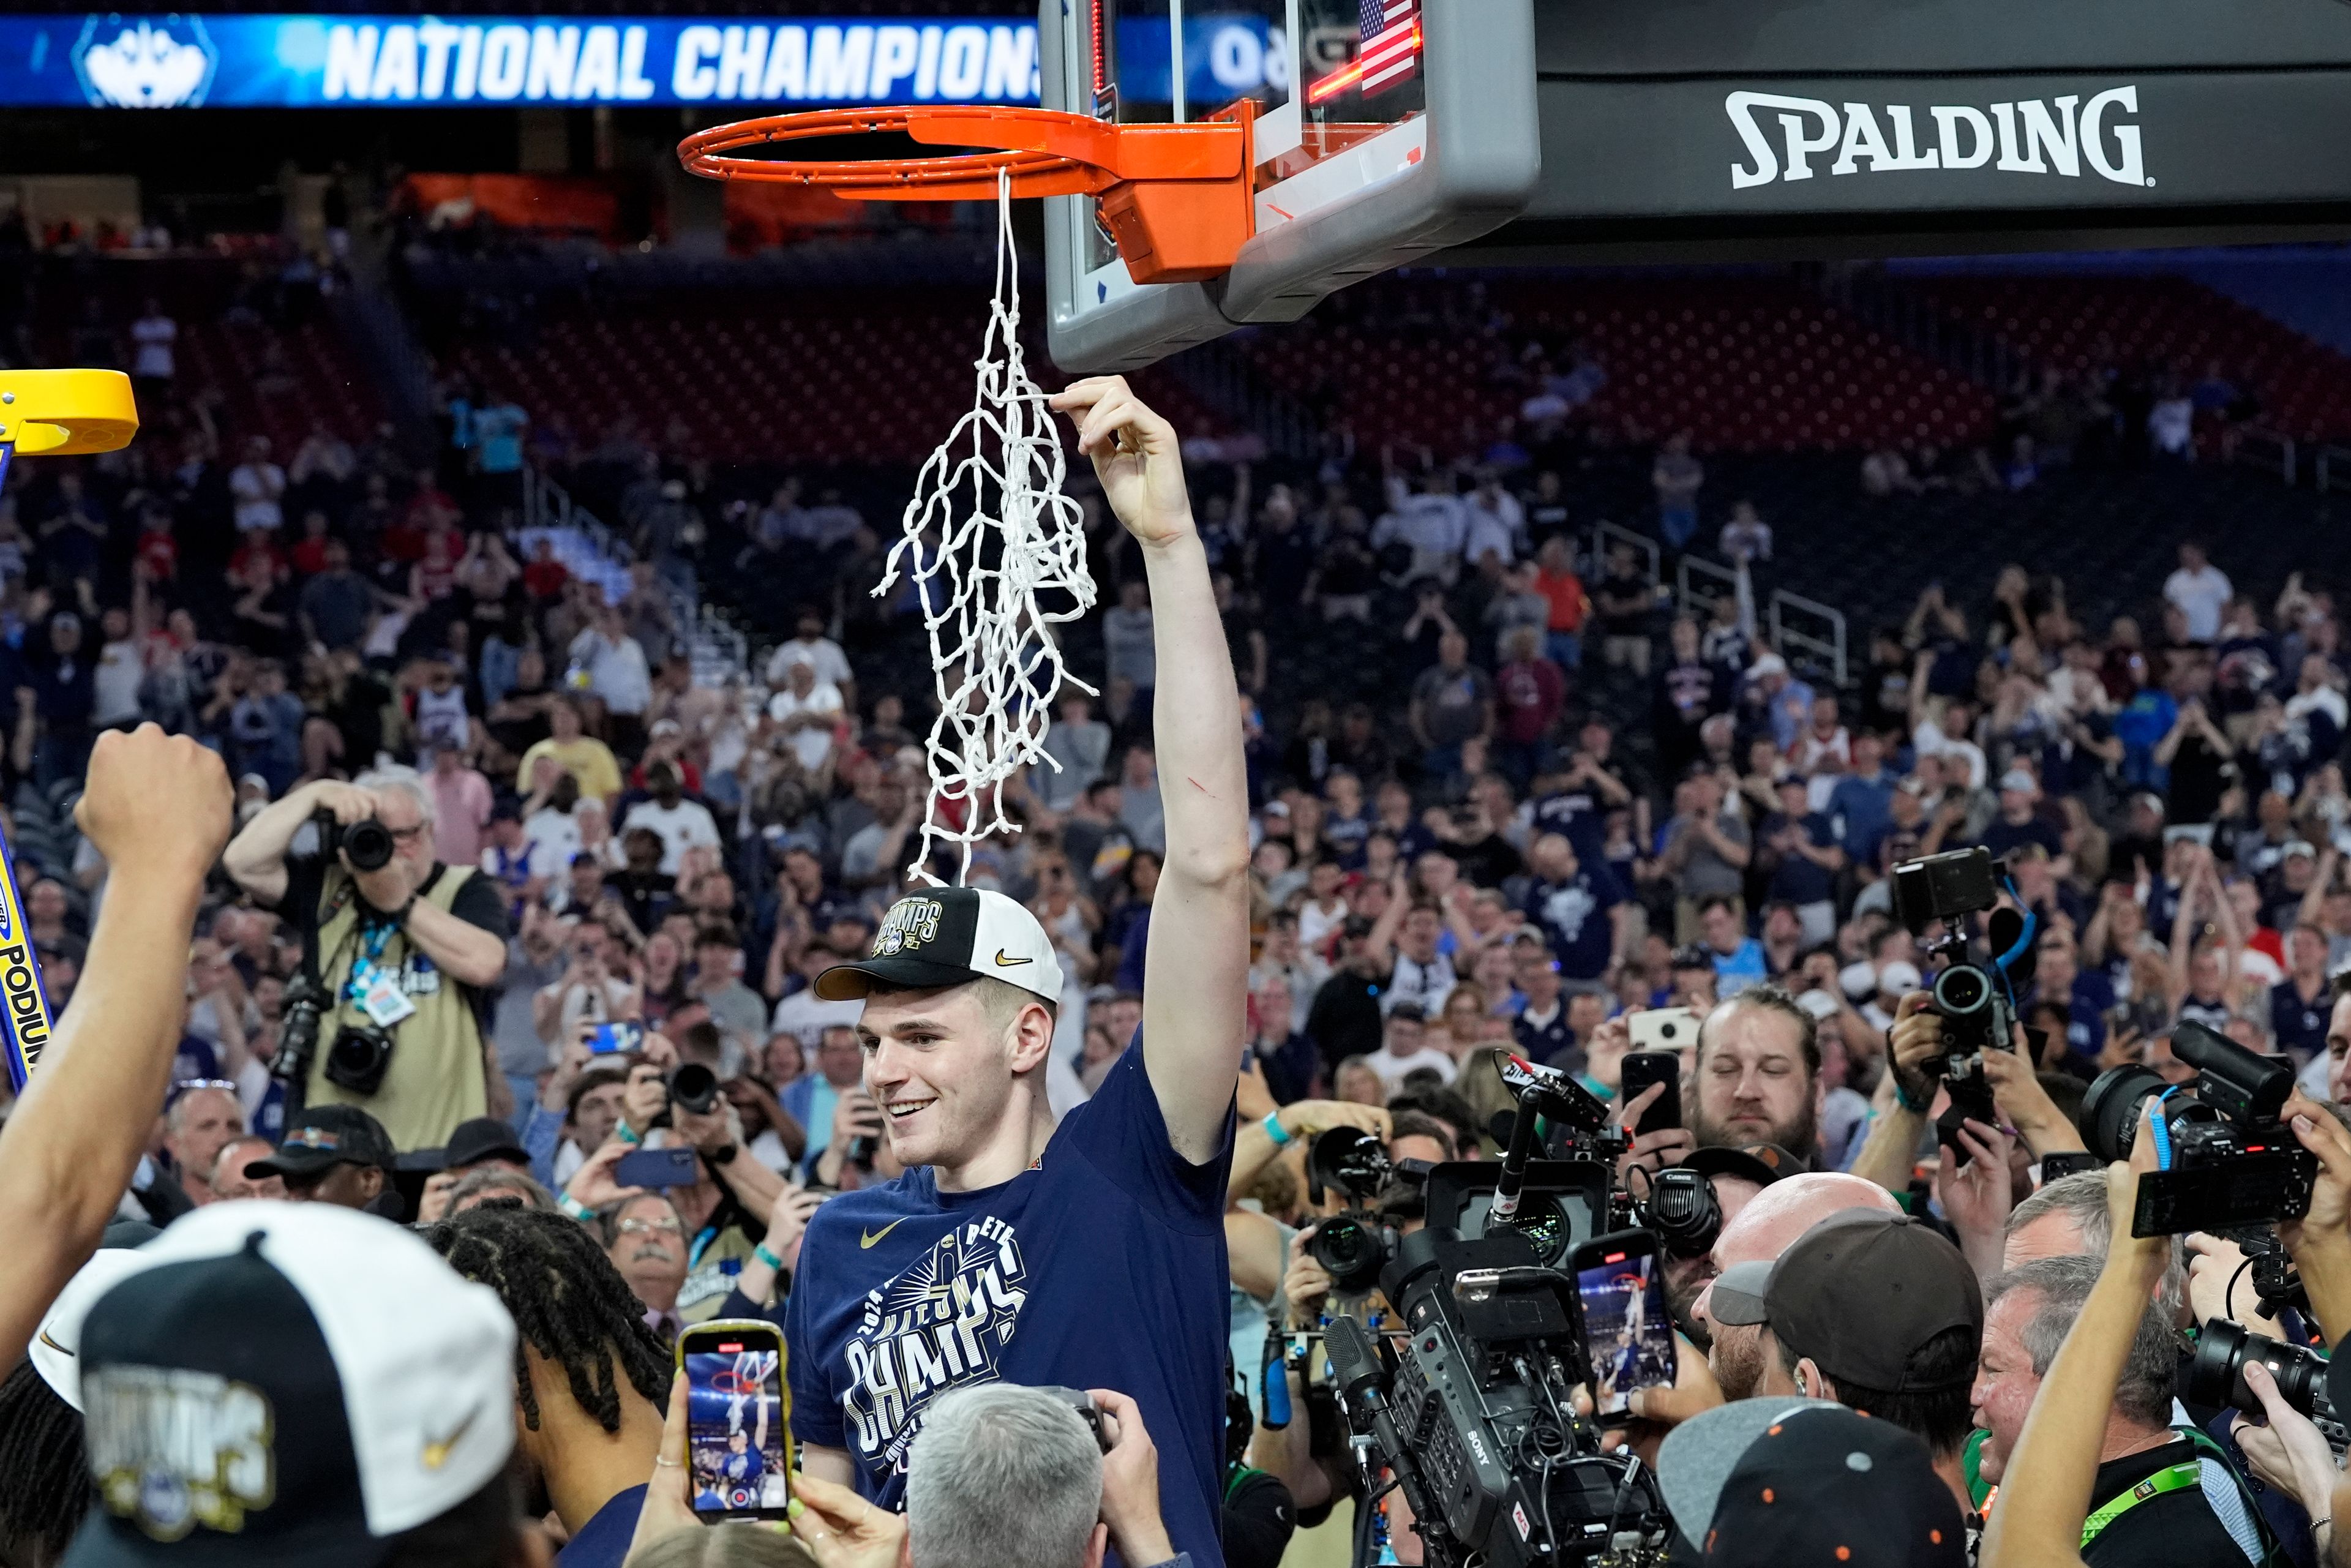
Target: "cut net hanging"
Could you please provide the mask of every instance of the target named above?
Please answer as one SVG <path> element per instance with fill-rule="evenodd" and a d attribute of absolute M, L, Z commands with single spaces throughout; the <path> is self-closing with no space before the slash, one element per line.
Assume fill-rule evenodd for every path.
<path fill-rule="evenodd" d="M 1019 336 L 1019 314 L 1008 175 L 998 174 L 999 230 L 994 297 L 977 373 L 974 404 L 923 466 L 875 597 L 910 577 L 924 611 L 940 712 L 925 744 L 930 787 L 920 839 L 906 871 L 909 878 L 936 883 L 928 867 L 935 841 L 958 846 L 957 883 L 968 876 L 973 844 L 996 832 L 1019 831 L 1002 812 L 1001 786 L 1025 766 L 1038 762 L 1059 768 L 1043 748 L 1052 702 L 1064 683 L 1092 695 L 1094 689 L 1068 672 L 1050 628 L 1091 611 L 1097 593 L 1086 564 L 1081 508 L 1062 489 L 1067 469 L 1062 440 L 1045 392 L 1028 376 Z"/>

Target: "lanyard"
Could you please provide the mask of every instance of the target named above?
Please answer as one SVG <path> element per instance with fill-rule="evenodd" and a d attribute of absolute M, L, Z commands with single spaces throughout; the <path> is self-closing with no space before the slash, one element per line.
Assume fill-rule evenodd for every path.
<path fill-rule="evenodd" d="M 346 997 L 354 1002 L 362 1000 L 381 965 L 385 948 L 394 929 L 391 925 L 368 922 L 362 918 L 360 938 L 361 956 L 354 964 L 346 984 Z"/>
<path fill-rule="evenodd" d="M 2200 1488 L 2200 1459 L 2192 1459 L 2161 1469 L 2092 1511 L 2084 1521 L 2080 1545 L 2085 1552 L 2095 1539 L 2124 1513 L 2152 1498 L 2175 1490 Z"/>

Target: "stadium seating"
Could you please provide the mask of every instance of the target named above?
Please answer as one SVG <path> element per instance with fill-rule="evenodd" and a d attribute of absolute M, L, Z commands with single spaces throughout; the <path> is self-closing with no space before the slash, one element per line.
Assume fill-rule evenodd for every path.
<path fill-rule="evenodd" d="M 33 298 L 33 347 L 42 364 L 97 364 L 82 326 L 87 307 L 95 300 L 104 320 L 119 328 L 139 318 L 152 296 L 178 324 L 178 384 L 215 390 L 224 402 L 216 417 L 225 438 L 266 434 L 280 461 L 289 460 L 315 422 L 354 442 L 373 431 L 383 412 L 382 402 L 313 289 L 284 287 L 269 261 L 190 256 L 168 261 L 85 261 L 44 269 Z M 115 333 L 110 351 L 127 369 L 128 345 Z"/>
<path fill-rule="evenodd" d="M 1942 444 L 1982 439 L 1994 408 L 1988 392 L 1840 315 L 1789 281 L 1770 277 L 1636 279 L 1576 277 L 1492 285 L 1490 298 L 1508 321 L 1482 333 L 1436 321 L 1416 324 L 1395 293 L 1431 284 L 1385 281 L 1359 287 L 1292 329 L 1258 336 L 1250 347 L 1270 382 L 1351 423 L 1360 444 L 1387 441 L 1455 451 L 1467 423 L 1485 431 L 1518 408 L 1526 392 L 1492 376 L 1498 352 L 1532 334 L 1562 345 L 1578 340 L 1609 370 L 1609 382 L 1589 407 L 1591 417 L 1635 441 L 1687 427 L 1701 449 L 1766 453 L 1928 440 Z"/>
<path fill-rule="evenodd" d="M 627 416 L 657 429 L 682 419 L 704 454 L 720 462 L 921 463 L 971 406 L 973 371 L 987 321 L 986 298 L 972 290 L 808 291 L 782 300 L 718 292 L 636 297 L 566 309 L 541 308 L 538 328 L 528 341 L 502 345 L 442 331 L 444 364 L 515 397 L 543 417 L 559 415 L 591 438 Z M 1145 377 L 1150 394 L 1186 435 L 1224 429 L 1224 423 L 1162 371 Z M 1037 340 L 1027 344 L 1031 373 L 1049 387 L 1062 380 Z"/>
<path fill-rule="evenodd" d="M 2198 283 L 2179 277 L 2116 276 L 2046 277 L 1988 277 L 1916 278 L 1908 286 L 1955 317 L 1992 333 L 2036 361 L 2074 373 L 2118 366 L 2150 366 L 2169 371 L 2190 383 L 2216 361 L 2229 379 L 2258 398 L 2262 422 L 2300 440 L 2351 436 L 2351 359 Z"/>

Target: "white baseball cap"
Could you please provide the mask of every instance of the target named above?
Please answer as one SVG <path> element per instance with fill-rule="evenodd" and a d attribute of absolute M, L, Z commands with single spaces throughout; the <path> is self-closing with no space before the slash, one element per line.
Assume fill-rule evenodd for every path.
<path fill-rule="evenodd" d="M 369 1568 L 388 1555 L 392 1538 L 449 1512 L 500 1476 L 513 1449 L 515 1326 L 493 1291 L 462 1279 L 419 1238 L 390 1222 L 336 1206 L 251 1200 L 201 1207 L 131 1255 L 138 1266 L 97 1292 L 57 1338 L 76 1351 L 96 1502 L 64 1561 L 66 1568 L 235 1564 Z"/>
<path fill-rule="evenodd" d="M 1004 980 L 1050 1001 L 1059 1001 L 1064 985 L 1058 956 L 1043 927 L 1028 909 L 1008 895 L 989 889 L 940 886 L 911 894 L 897 900 L 884 915 L 865 958 L 840 964 L 819 974 L 813 988 L 820 1000 L 836 1001 L 863 998 L 876 983 L 914 989 L 933 989 L 958 986 L 983 976 Z"/>
<path fill-rule="evenodd" d="M 82 1408 L 79 1385 L 78 1337 L 82 1320 L 95 1301 L 118 1282 L 148 1266 L 137 1249 L 108 1247 L 94 1253 L 60 1292 L 28 1348 L 28 1358 L 52 1392 L 78 1411 Z"/>

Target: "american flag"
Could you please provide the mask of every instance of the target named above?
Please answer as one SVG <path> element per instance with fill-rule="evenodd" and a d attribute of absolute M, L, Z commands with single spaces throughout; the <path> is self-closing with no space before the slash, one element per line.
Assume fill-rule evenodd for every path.
<path fill-rule="evenodd" d="M 1416 68 L 1420 38 L 1416 0 L 1360 0 L 1361 44 L 1357 62 L 1360 72 L 1358 90 L 1367 97 L 1411 78 Z"/>

